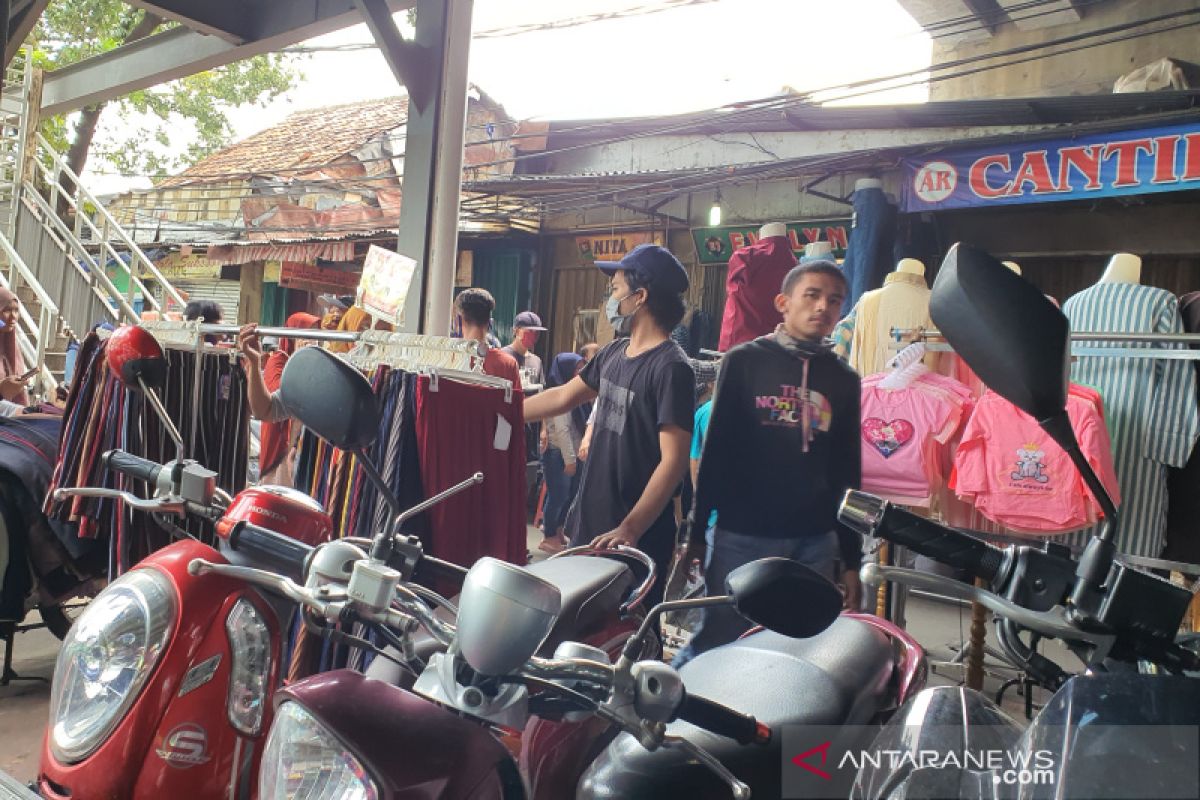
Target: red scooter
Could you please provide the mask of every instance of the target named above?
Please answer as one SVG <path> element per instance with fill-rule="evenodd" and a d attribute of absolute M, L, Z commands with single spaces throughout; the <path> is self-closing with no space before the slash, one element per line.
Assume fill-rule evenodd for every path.
<path fill-rule="evenodd" d="M 196 557 L 300 574 L 296 567 L 313 547 L 332 536 L 332 520 L 316 502 L 301 493 L 280 487 L 253 487 L 231 499 L 216 487 L 216 474 L 184 458 L 162 466 L 117 450 L 102 457 L 109 469 L 145 483 L 152 488 L 153 500 L 109 489 L 63 489 L 61 496 L 110 497 L 154 515 L 171 531 L 188 536 L 170 520 L 188 514 L 215 522 L 220 551 L 188 537 L 159 550 L 108 586 L 81 615 L 62 644 L 54 678 L 50 716 L 38 778 L 38 789 L 45 798 L 138 797 L 250 797 L 263 734 L 270 722 L 268 698 L 280 682 L 281 634 L 295 607 L 229 579 L 192 577 L 186 565 Z M 162 349 L 149 333 L 132 326 L 114 332 L 106 346 L 108 365 L 126 386 L 143 392 L 182 451 L 182 442 L 151 387 L 163 376 Z"/>
<path fill-rule="evenodd" d="M 249 489 L 224 506 L 213 475 L 192 461 L 158 465 L 119 452 L 105 456 L 109 467 L 156 487 L 152 501 L 104 489 L 70 490 L 73 495 L 118 497 L 135 508 L 162 515 L 191 513 L 216 521 L 221 552 L 193 540 L 181 541 L 159 551 L 109 587 L 76 626 L 60 655 L 38 784 L 43 797 L 253 797 L 262 741 L 271 719 L 269 696 L 281 683 L 282 632 L 296 607 L 295 598 L 275 585 L 258 592 L 239 573 L 263 574 L 288 583 L 300 577 L 329 593 L 351 584 L 350 566 L 366 558 L 365 546 L 381 553 L 379 564 L 407 591 L 432 600 L 452 619 L 454 604 L 410 581 L 428 578 L 461 578 L 467 571 L 423 555 L 419 541 L 391 533 L 376 540 L 328 540 L 333 525 L 318 505 L 302 494 L 270 488 Z M 634 575 L 626 565 L 608 560 L 565 557 L 538 568 L 576 603 L 574 615 L 562 617 L 562 635 L 604 643 L 624 640 L 641 619 L 635 613 L 653 581 L 653 573 L 630 595 Z M 301 402 L 307 421 L 322 417 L 337 419 L 341 429 L 328 437 L 345 449 L 360 450 L 378 430 L 378 410 L 372 395 L 341 396 L 327 386 L 310 402 Z M 130 328 L 120 330 L 108 346 L 110 364 L 128 386 L 136 386 L 157 407 L 151 387 L 162 351 L 146 332 Z M 395 646 L 376 659 L 377 671 L 399 652 L 429 658 L 445 644 L 433 637 L 414 637 L 414 624 L 385 640 Z M 315 616 L 310 609 L 305 621 L 322 635 L 371 650 L 370 642 L 352 639 L 333 623 L 348 622 L 339 615 Z M 345 363 L 312 348 L 295 356 L 284 389 L 306 373 L 306 360 L 327 358 L 353 373 Z M 398 516 L 394 531 L 409 517 L 483 479 L 480 474 Z M 188 571 L 194 561 L 234 570 L 224 575 Z M 632 550 L 620 556 L 653 566 L 646 556 Z M 276 530 L 300 535 L 293 540 Z"/>

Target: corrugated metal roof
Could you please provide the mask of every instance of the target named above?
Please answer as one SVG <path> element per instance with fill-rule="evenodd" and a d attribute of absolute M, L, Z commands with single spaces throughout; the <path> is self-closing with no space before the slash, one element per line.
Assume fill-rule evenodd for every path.
<path fill-rule="evenodd" d="M 280 123 L 232 145 L 204 159 L 177 175 L 161 181 L 155 188 L 190 184 L 227 183 L 233 175 L 268 174 L 326 166 L 356 151 L 375 136 L 402 126 L 407 120 L 408 97 L 392 97 L 296 112 Z"/>
<path fill-rule="evenodd" d="M 638 133 L 686 135 L 748 131 L 758 132 L 870 130 L 876 129 L 1065 124 L 1120 119 L 1179 112 L 1200 108 L 1200 90 L 1117 94 L 947 101 L 885 106 L 821 106 L 800 104 L 788 105 L 788 98 L 773 98 L 776 105 L 759 108 L 751 105 L 685 115 L 607 120 L 551 121 L 548 148 L 552 150 L 567 142 L 578 143 Z"/>

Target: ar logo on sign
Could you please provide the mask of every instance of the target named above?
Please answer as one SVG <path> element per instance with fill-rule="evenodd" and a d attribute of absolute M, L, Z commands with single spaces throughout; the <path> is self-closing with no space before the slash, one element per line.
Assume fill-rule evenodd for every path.
<path fill-rule="evenodd" d="M 936 161 L 925 164 L 917 173 L 914 180 L 914 191 L 921 200 L 931 203 L 941 202 L 952 195 L 957 185 L 958 175 L 954 166 L 944 161 Z"/>

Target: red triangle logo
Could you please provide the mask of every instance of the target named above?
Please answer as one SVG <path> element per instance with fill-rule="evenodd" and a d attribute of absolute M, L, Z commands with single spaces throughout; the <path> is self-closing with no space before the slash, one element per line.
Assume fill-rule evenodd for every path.
<path fill-rule="evenodd" d="M 822 744 L 812 748 L 792 758 L 793 764 L 806 770 L 826 780 L 832 780 L 832 776 L 828 773 L 808 763 L 807 759 L 815 754 L 820 754 L 820 763 L 823 767 L 827 763 L 829 749 L 831 746 L 831 741 L 827 741 Z"/>

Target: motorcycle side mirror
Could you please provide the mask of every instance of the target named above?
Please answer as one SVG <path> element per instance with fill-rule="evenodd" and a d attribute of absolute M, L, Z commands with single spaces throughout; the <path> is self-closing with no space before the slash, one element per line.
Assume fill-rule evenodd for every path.
<path fill-rule="evenodd" d="M 176 459 L 181 462 L 184 457 L 184 446 L 182 436 L 170 418 L 155 389 L 165 383 L 167 364 L 164 352 L 160 344 L 153 335 L 141 327 L 127 325 L 118 328 L 109 336 L 105 344 L 105 357 L 108 368 L 118 381 L 128 389 L 142 394 L 153 410 L 176 447 Z M 175 485 L 174 490 L 178 492 L 179 487 Z"/>
<path fill-rule="evenodd" d="M 1086 616 L 1094 615 L 1101 588 L 1111 566 L 1115 551 L 1113 540 L 1117 510 L 1111 498 L 1082 452 L 1066 411 L 1070 361 L 1069 324 L 1064 314 L 1033 285 L 981 250 L 958 242 L 946 255 L 930 296 L 930 316 L 948 342 L 988 387 L 1034 418 L 1046 433 L 1065 450 L 1104 512 L 1102 532 L 1090 542 L 1081 560 L 1070 602 Z"/>
<path fill-rule="evenodd" d="M 121 326 L 109 336 L 105 345 L 105 358 L 109 370 L 126 388 L 136 391 L 142 391 L 147 387 L 159 387 L 164 383 L 167 369 L 164 351 L 155 337 L 145 329 L 135 326 Z"/>
<path fill-rule="evenodd" d="M 328 351 L 313 347 L 301 349 L 288 359 L 282 375 L 279 396 L 288 413 L 317 435 L 340 449 L 357 452 L 369 446 L 376 437 L 380 422 L 380 409 L 371 385 L 357 369 Z"/>
<path fill-rule="evenodd" d="M 1037 288 L 984 251 L 961 243 L 954 245 L 943 261 L 930 297 L 930 317 L 954 349 L 987 386 L 1040 422 L 1065 413 L 1069 375 L 1069 324 L 1064 314 Z"/>
<path fill-rule="evenodd" d="M 734 607 L 745 618 L 758 625 L 789 637 L 804 638 L 815 636 L 830 626 L 842 611 L 843 595 L 832 582 L 807 566 L 786 558 L 764 558 L 745 564 L 732 572 L 726 577 L 725 592 L 732 598 Z"/>
<path fill-rule="evenodd" d="M 483 675 L 496 676 L 513 674 L 535 654 L 551 631 L 561 609 L 561 595 L 557 587 L 522 568 L 490 557 L 484 557 L 475 563 L 467 573 L 459 600 L 456 643 L 464 659 L 474 670 Z"/>

